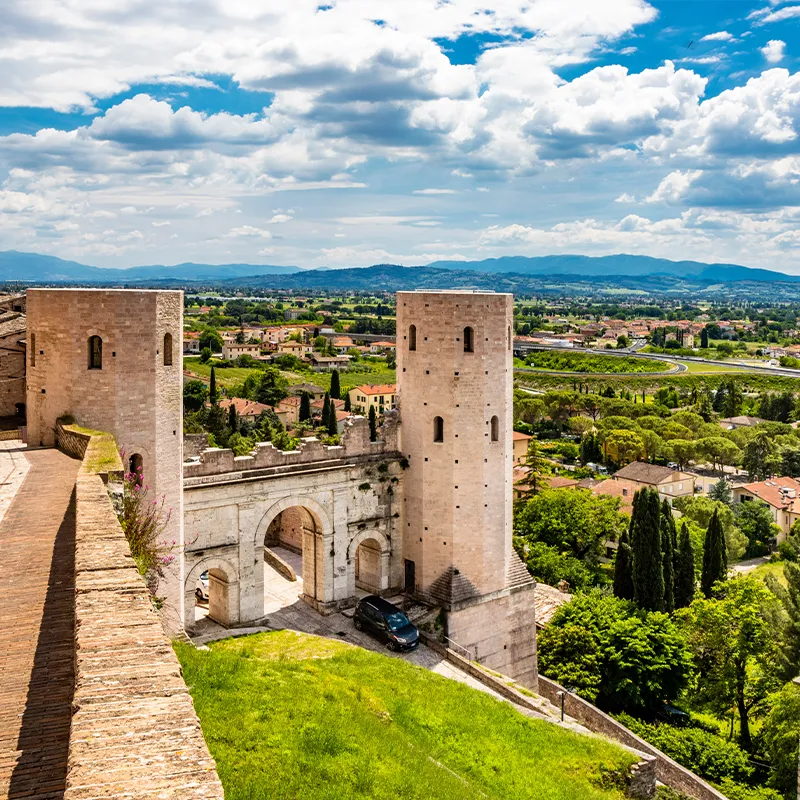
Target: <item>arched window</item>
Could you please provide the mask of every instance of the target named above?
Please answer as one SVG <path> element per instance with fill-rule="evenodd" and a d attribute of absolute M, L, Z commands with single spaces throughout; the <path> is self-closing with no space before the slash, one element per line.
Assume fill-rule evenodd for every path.
<path fill-rule="evenodd" d="M 496 442 L 499 441 L 499 420 L 496 415 L 491 418 L 490 428 L 491 430 L 490 437 L 492 442 Z"/>
<path fill-rule="evenodd" d="M 163 364 L 166 366 L 171 366 L 173 362 L 173 341 L 171 333 L 165 333 L 163 341 Z"/>
<path fill-rule="evenodd" d="M 30 336 L 29 346 L 30 350 L 30 366 L 35 368 L 36 364 L 36 340 L 35 333 L 31 333 Z"/>
<path fill-rule="evenodd" d="M 410 324 L 408 334 L 408 351 L 416 351 L 416 326 Z"/>
<path fill-rule="evenodd" d="M 88 343 L 88 369 L 102 369 L 102 340 L 100 336 L 94 335 L 89 338 Z"/>
<path fill-rule="evenodd" d="M 129 458 L 129 471 L 132 477 L 131 479 L 138 485 L 141 486 L 143 482 L 143 458 L 141 454 L 135 453 Z"/>
<path fill-rule="evenodd" d="M 439 443 L 444 442 L 444 427 L 443 418 L 437 415 L 434 419 L 433 441 Z"/>
<path fill-rule="evenodd" d="M 474 333 L 472 327 L 465 327 L 463 332 L 463 336 L 464 352 L 470 353 L 474 352 Z"/>

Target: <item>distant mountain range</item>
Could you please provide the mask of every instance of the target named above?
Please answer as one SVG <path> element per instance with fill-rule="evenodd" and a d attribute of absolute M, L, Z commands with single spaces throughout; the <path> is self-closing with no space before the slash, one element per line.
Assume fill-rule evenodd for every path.
<path fill-rule="evenodd" d="M 0 253 L 0 281 L 18 281 L 31 284 L 132 284 L 165 286 L 172 285 L 204 287 L 219 284 L 270 288 L 367 290 L 378 288 L 386 290 L 467 287 L 522 292 L 544 291 L 574 293 L 586 290 L 592 294 L 614 286 L 633 291 L 654 292 L 705 290 L 718 283 L 722 290 L 734 282 L 756 285 L 759 294 L 767 288 L 758 284 L 800 284 L 800 276 L 730 264 L 709 264 L 692 261 L 673 261 L 645 256 L 623 254 L 608 256 L 559 255 L 536 257 L 511 256 L 477 261 L 439 261 L 423 266 L 409 267 L 387 264 L 361 268 L 331 268 L 305 269 L 295 266 L 236 264 L 219 265 L 187 263 L 170 266 L 161 265 L 139 266 L 126 269 L 98 268 L 41 254 L 6 251 Z"/>

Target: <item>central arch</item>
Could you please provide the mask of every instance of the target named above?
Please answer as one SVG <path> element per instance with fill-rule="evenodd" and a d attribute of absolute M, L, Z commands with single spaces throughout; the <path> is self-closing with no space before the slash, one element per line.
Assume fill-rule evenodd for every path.
<path fill-rule="evenodd" d="M 302 588 L 298 587 L 298 595 L 315 607 L 325 604 L 332 587 L 326 587 L 325 577 L 326 551 L 324 541 L 333 531 L 329 516 L 325 508 L 311 497 L 291 496 L 282 499 L 271 506 L 258 524 L 253 544 L 255 553 L 262 553 L 266 562 L 266 548 L 278 548 L 278 555 L 282 547 L 286 551 L 284 561 L 290 562 L 298 580 L 302 580 Z M 266 591 L 264 601 L 264 613 L 269 613 Z M 289 554 L 299 555 L 302 563 L 292 559 Z M 265 564 L 265 571 L 274 568 Z M 280 574 L 285 576 L 284 570 L 280 570 Z"/>

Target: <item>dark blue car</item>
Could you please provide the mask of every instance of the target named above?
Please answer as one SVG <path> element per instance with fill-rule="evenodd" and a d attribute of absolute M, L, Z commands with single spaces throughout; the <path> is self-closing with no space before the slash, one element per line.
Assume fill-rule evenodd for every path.
<path fill-rule="evenodd" d="M 419 634 L 417 628 L 412 624 L 401 610 L 378 595 L 371 595 L 360 600 L 356 606 L 353 618 L 356 630 L 364 630 L 387 644 L 390 649 L 398 651 L 412 650 L 419 645 Z"/>

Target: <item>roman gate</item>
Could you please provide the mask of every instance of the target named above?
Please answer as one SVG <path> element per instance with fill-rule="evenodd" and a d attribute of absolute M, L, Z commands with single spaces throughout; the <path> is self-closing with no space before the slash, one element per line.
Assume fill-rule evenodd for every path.
<path fill-rule="evenodd" d="M 397 449 L 398 412 L 389 412 L 376 442 L 370 441 L 368 420 L 360 416 L 349 419 L 339 446 L 327 446 L 312 438 L 302 440 L 296 451 L 279 451 L 270 443 L 258 445 L 254 455 L 236 458 L 230 450 L 208 449 L 184 465 L 185 578 L 184 589 L 185 629 L 195 626 L 195 592 L 199 576 L 207 571 L 209 584 L 208 616 L 224 625 L 240 626 L 265 617 L 264 560 L 281 572 L 292 569 L 273 554 L 270 545 L 287 549 L 302 556 L 303 599 L 321 612 L 355 603 L 356 588 L 382 593 L 403 586 L 402 539 L 399 522 L 401 474 L 405 464 Z"/>

